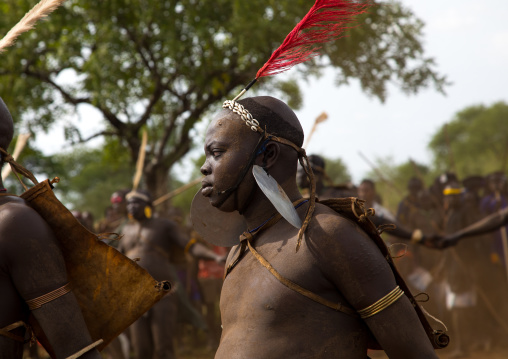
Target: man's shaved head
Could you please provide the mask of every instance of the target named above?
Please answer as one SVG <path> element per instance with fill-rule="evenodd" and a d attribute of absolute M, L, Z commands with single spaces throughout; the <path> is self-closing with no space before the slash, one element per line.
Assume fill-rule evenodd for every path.
<path fill-rule="evenodd" d="M 0 97 L 0 148 L 7 150 L 13 137 L 13 130 L 14 132 L 13 124 L 13 120 L 7 107 Z"/>
<path fill-rule="evenodd" d="M 260 96 L 242 99 L 237 102 L 243 105 L 259 123 L 261 128 L 271 134 L 289 140 L 299 147 L 303 146 L 304 134 L 301 125 L 297 117 L 290 107 L 283 102 L 275 98 L 268 96 Z"/>

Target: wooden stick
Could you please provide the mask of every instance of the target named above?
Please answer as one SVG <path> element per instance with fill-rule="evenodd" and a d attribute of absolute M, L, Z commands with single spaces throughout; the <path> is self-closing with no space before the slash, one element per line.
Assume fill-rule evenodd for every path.
<path fill-rule="evenodd" d="M 386 178 L 378 168 L 361 152 L 359 151 L 358 153 L 367 164 L 374 170 L 381 180 L 389 185 L 398 195 L 403 196 L 403 194 L 401 190 L 390 180 Z"/>
<path fill-rule="evenodd" d="M 139 151 L 138 157 L 136 165 L 136 171 L 133 180 L 133 186 L 132 191 L 136 191 L 139 185 L 143 172 L 145 157 L 146 153 L 147 137 L 147 132 L 148 131 L 144 130 L 142 136 L 142 142 L 140 146 Z"/>
<path fill-rule="evenodd" d="M 449 137 L 448 128 L 448 124 L 445 124 L 443 129 L 444 131 L 445 138 L 449 156 L 449 164 L 451 168 L 458 177 L 457 167 L 456 169 L 453 151 L 451 146 L 451 142 Z"/>
<path fill-rule="evenodd" d="M 328 118 L 328 116 L 326 112 L 322 112 L 315 120 L 312 128 L 303 146 L 303 148 L 306 148 L 310 142 L 310 140 L 312 137 L 315 131 L 316 131 L 317 125 L 327 120 Z"/>
<path fill-rule="evenodd" d="M 153 202 L 153 206 L 156 206 L 161 204 L 166 201 L 191 188 L 202 181 L 204 177 L 200 177 L 186 184 L 181 187 L 174 190 L 160 197 Z"/>
<path fill-rule="evenodd" d="M 17 159 L 26 145 L 26 144 L 31 134 L 29 133 L 26 134 L 19 134 L 18 137 L 12 156 L 15 160 Z M 11 168 L 9 165 L 5 165 L 4 169 L 2 170 L 1 177 L 4 180 L 8 177 L 11 172 Z"/>

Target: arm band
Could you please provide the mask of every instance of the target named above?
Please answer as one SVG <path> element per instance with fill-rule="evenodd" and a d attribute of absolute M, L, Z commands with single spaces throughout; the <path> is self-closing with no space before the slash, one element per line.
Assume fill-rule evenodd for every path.
<path fill-rule="evenodd" d="M 373 304 L 363 309 L 358 311 L 358 313 L 362 319 L 368 318 L 382 311 L 397 301 L 404 293 L 398 286 L 389 293 L 377 301 Z"/>
<path fill-rule="evenodd" d="M 30 300 L 26 301 L 26 303 L 31 311 L 38 308 L 42 307 L 42 305 L 46 304 L 70 292 L 71 288 L 70 283 L 67 283 L 67 284 L 59 288 L 41 296 Z"/>

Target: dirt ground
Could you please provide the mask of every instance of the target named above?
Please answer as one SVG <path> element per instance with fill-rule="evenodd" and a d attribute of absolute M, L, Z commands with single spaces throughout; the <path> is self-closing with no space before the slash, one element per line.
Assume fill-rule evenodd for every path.
<path fill-rule="evenodd" d="M 508 359 L 508 350 L 496 350 L 498 351 L 484 352 L 475 352 L 460 358 L 469 359 Z M 208 352 L 204 351 L 196 351 L 196 352 L 184 354 L 179 355 L 178 359 L 213 359 L 213 353 Z M 389 357 L 383 352 L 377 351 L 369 353 L 370 359 L 385 359 Z M 445 350 L 440 350 L 437 353 L 440 359 L 459 359 L 449 353 Z"/>
<path fill-rule="evenodd" d="M 177 358 L 180 359 L 213 359 L 215 351 L 211 349 L 201 348 L 197 348 L 190 350 L 180 349 Z M 462 358 L 469 359 L 508 359 L 508 349 L 505 350 L 498 350 L 487 352 L 476 352 L 472 353 L 468 356 Z M 372 359 L 385 359 L 389 358 L 381 351 L 376 351 L 374 352 L 370 352 L 369 355 Z M 444 350 L 437 351 L 439 358 L 443 359 L 447 359 L 458 358 L 451 356 L 448 350 Z M 49 358 L 41 352 L 40 358 L 43 359 Z M 25 354 L 24 359 L 28 359 L 31 357 Z"/>
<path fill-rule="evenodd" d="M 461 358 L 468 359 L 508 359 L 508 349 L 506 350 L 500 350 L 488 352 L 476 352 L 469 354 L 470 355 Z M 178 359 L 213 359 L 213 353 L 202 350 L 179 355 Z M 440 359 L 459 359 L 451 354 L 446 350 L 438 350 L 437 353 Z M 369 355 L 372 359 L 386 359 L 389 357 L 381 351 L 377 351 L 375 352 L 370 352 Z"/>
<path fill-rule="evenodd" d="M 436 353 L 440 359 L 457 359 L 461 358 L 468 359 L 508 359 L 508 347 L 501 349 L 493 349 L 489 351 L 478 351 L 470 353 L 468 356 L 457 357 L 453 355 L 453 348 L 449 348 L 442 350 L 437 350 Z M 186 343 L 183 345 L 177 346 L 177 359 L 213 359 L 215 354 L 216 348 L 206 348 L 205 346 L 193 345 L 186 345 L 190 343 Z M 370 351 L 368 354 L 371 359 L 386 359 L 389 357 L 382 351 Z M 49 359 L 44 349 L 39 348 L 39 355 L 40 359 Z M 26 351 L 23 359 L 31 359 L 30 355 Z M 104 359 L 109 357 L 103 354 Z"/>
<path fill-rule="evenodd" d="M 456 357 L 451 354 L 449 350 L 439 350 L 435 353 L 437 353 L 438 357 L 442 359 L 457 359 L 461 358 L 468 359 L 504 359 L 508 358 L 508 350 L 498 350 L 486 352 L 482 351 L 483 352 L 475 352 L 471 353 L 467 356 Z M 383 352 L 379 352 L 375 353 L 369 353 L 370 359 L 385 359 L 389 357 Z"/>

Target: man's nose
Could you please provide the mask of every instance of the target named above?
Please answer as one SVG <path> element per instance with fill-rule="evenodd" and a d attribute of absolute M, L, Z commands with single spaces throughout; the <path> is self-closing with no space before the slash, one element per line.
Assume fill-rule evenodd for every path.
<path fill-rule="evenodd" d="M 207 161 L 205 161 L 205 162 L 201 168 L 200 169 L 201 173 L 206 176 L 207 175 L 211 174 L 210 166 L 209 165 Z"/>

